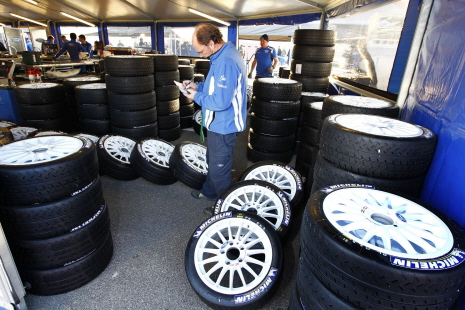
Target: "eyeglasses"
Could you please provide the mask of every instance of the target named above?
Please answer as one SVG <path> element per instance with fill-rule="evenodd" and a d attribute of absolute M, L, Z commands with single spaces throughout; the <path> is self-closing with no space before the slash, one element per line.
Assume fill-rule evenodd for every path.
<path fill-rule="evenodd" d="M 206 46 L 205 44 L 201 51 L 197 51 L 197 52 L 200 56 L 203 52 Z"/>

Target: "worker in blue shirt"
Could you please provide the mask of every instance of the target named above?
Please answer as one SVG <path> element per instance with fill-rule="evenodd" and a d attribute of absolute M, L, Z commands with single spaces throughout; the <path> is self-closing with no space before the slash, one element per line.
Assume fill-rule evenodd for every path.
<path fill-rule="evenodd" d="M 32 43 L 29 39 L 29 38 L 24 39 L 26 40 L 26 45 L 27 51 L 32 51 L 34 50 L 33 47 Z"/>
<path fill-rule="evenodd" d="M 42 44 L 54 44 L 55 39 L 54 38 L 52 35 L 48 35 L 47 40 L 44 40 L 42 43 L 41 49 L 41 53 L 44 54 L 44 45 Z"/>
<path fill-rule="evenodd" d="M 95 58 L 93 57 L 93 53 L 92 51 L 93 47 L 91 43 L 87 42 L 86 39 L 85 35 L 81 35 L 83 34 L 79 35 L 79 40 L 82 46 L 84 46 L 89 55 L 90 58 Z"/>
<path fill-rule="evenodd" d="M 256 71 L 256 78 L 272 77 L 272 73 L 278 63 L 278 59 L 276 53 L 276 49 L 268 45 L 269 39 L 268 35 L 265 34 L 260 37 L 260 44 L 261 48 L 257 49 L 255 54 L 255 58 L 252 63 L 248 78 L 252 78 L 253 71 L 256 65 L 257 68 Z"/>
<path fill-rule="evenodd" d="M 87 52 L 84 46 L 75 41 L 77 37 L 75 33 L 71 33 L 70 36 L 71 40 L 66 42 L 62 48 L 53 58 L 55 62 L 56 58 L 60 56 L 66 52 L 68 52 L 72 61 L 80 61 L 79 53 L 82 52 Z M 85 66 L 81 66 L 81 72 L 86 72 L 86 70 Z"/>

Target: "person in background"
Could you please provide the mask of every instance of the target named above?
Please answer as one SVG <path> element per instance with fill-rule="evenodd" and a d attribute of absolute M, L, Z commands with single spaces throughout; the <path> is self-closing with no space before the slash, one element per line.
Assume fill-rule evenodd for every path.
<path fill-rule="evenodd" d="M 192 190 L 191 195 L 197 199 L 216 200 L 222 192 L 232 185 L 232 162 L 235 143 L 238 133 L 246 129 L 246 117 L 247 99 L 246 91 L 247 81 L 246 70 L 241 56 L 232 43 L 223 41 L 222 35 L 218 27 L 208 23 L 201 23 L 195 28 L 192 40 L 193 47 L 201 57 L 210 59 L 211 67 L 204 83 L 188 83 L 191 81 L 182 81 L 188 92 L 183 95 L 202 106 L 202 121 L 208 132 L 207 162 L 208 166 L 208 174 L 205 182 L 200 190 Z"/>
<path fill-rule="evenodd" d="M 273 47 L 269 46 L 269 39 L 267 34 L 265 34 L 260 37 L 260 44 L 261 48 L 257 49 L 255 54 L 255 58 L 252 63 L 248 78 L 252 78 L 253 71 L 257 66 L 256 73 L 256 78 L 271 77 L 273 76 L 272 73 L 278 62 L 278 57 L 277 59 L 276 51 Z"/>
<path fill-rule="evenodd" d="M 68 43 L 68 41 L 65 35 L 61 35 L 62 46 L 61 44 L 62 48 L 67 41 Z"/>
<path fill-rule="evenodd" d="M 33 51 L 34 49 L 32 43 L 29 38 L 26 38 L 25 41 L 26 41 L 26 45 L 27 51 Z"/>
<path fill-rule="evenodd" d="M 140 38 L 139 46 L 141 46 L 139 47 L 143 46 L 147 44 L 143 41 L 143 38 Z"/>
<path fill-rule="evenodd" d="M 75 33 L 71 33 L 70 36 L 71 40 L 67 41 L 61 49 L 53 58 L 55 62 L 56 58 L 60 56 L 66 52 L 68 52 L 72 61 L 80 61 L 80 57 L 79 53 L 82 52 L 87 52 L 87 51 L 83 45 L 82 45 L 75 41 L 77 37 Z M 85 66 L 81 66 L 81 72 L 86 72 L 86 70 Z"/>
<path fill-rule="evenodd" d="M 46 40 L 43 41 L 41 47 L 41 52 L 43 55 L 44 51 L 44 47 L 43 44 L 54 44 L 55 40 L 55 39 L 52 35 L 48 35 Z"/>
<path fill-rule="evenodd" d="M 121 41 L 120 39 L 117 45 L 119 47 L 125 46 L 124 45 Z"/>
<path fill-rule="evenodd" d="M 92 48 L 93 50 L 92 44 L 86 41 L 86 39 L 85 35 L 81 34 L 80 36 L 79 34 L 79 40 L 81 44 L 86 50 L 88 54 L 91 59 L 94 58 L 93 55 Z"/>

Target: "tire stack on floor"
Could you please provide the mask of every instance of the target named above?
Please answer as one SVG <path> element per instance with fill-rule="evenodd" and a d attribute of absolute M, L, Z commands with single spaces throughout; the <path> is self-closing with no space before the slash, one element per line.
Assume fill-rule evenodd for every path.
<path fill-rule="evenodd" d="M 69 128 L 68 113 L 65 89 L 63 85 L 55 83 L 37 83 L 35 84 L 25 84 L 14 88 L 14 92 L 20 114 L 23 121 L 22 125 L 25 127 L 30 127 L 48 130 L 56 130 L 67 131 Z"/>
<path fill-rule="evenodd" d="M 315 192 L 309 201 L 304 214 L 301 233 L 301 253 L 296 283 L 289 306 L 289 310 L 304 309 L 368 309 L 377 310 L 394 309 L 415 310 L 450 309 L 465 287 L 465 243 L 465 233 L 462 227 L 444 214 L 417 200 L 409 199 L 362 185 L 350 185 L 340 184 Z"/>
<path fill-rule="evenodd" d="M 108 104 L 108 95 L 105 83 L 91 83 L 93 84 L 88 84 L 76 86 L 74 90 L 77 104 L 77 110 L 79 117 L 79 126 L 81 131 L 100 136 L 111 132 L 110 112 L 110 108 Z"/>
<path fill-rule="evenodd" d="M 178 139 L 182 133 L 180 122 L 180 114 L 179 110 L 180 104 L 179 100 L 180 96 L 180 92 L 174 81 L 180 81 L 180 72 L 178 69 L 178 57 L 175 55 L 153 55 L 154 63 L 156 92 L 157 94 L 158 120 L 158 137 L 166 141 L 172 141 Z"/>
<path fill-rule="evenodd" d="M 68 108 L 68 116 L 70 121 L 68 129 L 69 132 L 75 131 L 79 131 L 80 122 L 79 117 L 76 97 L 75 92 L 75 87 L 81 85 L 93 83 L 102 83 L 102 78 L 95 76 L 85 76 L 83 77 L 73 77 L 67 78 L 63 80 L 63 85 L 65 89 Z M 86 104 L 84 101 L 80 104 Z"/>
<path fill-rule="evenodd" d="M 288 67 L 279 67 L 278 77 L 283 78 L 287 78 L 285 79 L 289 78 L 290 72 L 290 68 Z"/>
<path fill-rule="evenodd" d="M 153 72 L 154 72 L 153 61 L 150 57 L 142 56 L 109 56 L 104 58 L 106 71 L 106 85 L 108 92 L 108 101 L 110 108 L 110 114 L 112 133 L 137 140 L 144 137 L 156 137 L 158 128 L 157 123 L 157 116 L 156 99 Z"/>
<path fill-rule="evenodd" d="M 206 77 L 208 75 L 210 68 L 210 61 L 206 59 L 196 59 L 194 62 L 194 64 L 195 72 L 198 73 L 202 74 Z"/>
<path fill-rule="evenodd" d="M 251 118 L 249 136 L 249 143 L 247 151 L 247 157 L 250 161 L 255 162 L 266 160 L 273 160 L 282 162 L 287 164 L 291 161 L 293 154 L 293 149 L 295 142 L 295 136 L 300 108 L 300 103 L 299 99 L 302 91 L 302 83 L 287 79 L 282 79 L 278 78 L 274 79 L 261 78 L 254 81 L 253 88 L 253 95 L 252 104 L 253 114 Z"/>
<path fill-rule="evenodd" d="M 321 128 L 324 119 L 329 116 L 335 114 L 357 114 L 376 115 L 394 118 L 398 118 L 399 108 L 395 103 L 391 103 L 387 101 L 378 99 L 358 96 L 351 96 L 337 95 L 324 98 L 320 111 L 320 105 L 314 104 L 307 105 L 305 111 L 308 116 L 307 119 L 313 124 L 320 124 L 317 130 L 313 130 L 312 133 L 313 138 L 317 143 L 313 149 L 313 153 L 307 155 L 303 154 L 298 160 L 312 164 L 308 175 L 306 187 L 308 193 L 314 192 L 312 191 L 313 174 L 312 170 L 314 167 L 319 149 L 319 143 Z M 341 181 L 336 183 L 343 183 L 343 180 L 339 180 Z M 317 125 L 312 127 L 316 129 Z M 326 181 L 322 183 L 327 183 Z"/>
<path fill-rule="evenodd" d="M 333 61 L 335 50 L 335 32 L 331 30 L 297 29 L 294 33 L 294 38 L 293 59 L 290 68 L 291 75 L 288 78 L 302 82 L 302 92 L 319 92 L 326 93 L 329 83 L 329 76 L 331 72 L 332 66 L 331 62 Z"/>
<path fill-rule="evenodd" d="M 300 141 L 296 159 L 295 167 L 302 175 L 306 177 L 306 182 L 312 182 L 314 159 L 316 154 L 316 148 L 318 148 L 318 136 L 322 120 L 321 117 L 321 111 L 324 99 L 326 95 L 322 93 L 315 93 L 303 92 L 300 100 L 301 102 L 301 111 L 299 117 L 299 126 L 296 135 L 296 141 Z"/>
<path fill-rule="evenodd" d="M 194 82 L 197 83 L 201 82 L 205 82 L 206 76 L 200 73 L 195 73 L 194 76 Z M 194 112 L 200 110 L 201 108 L 194 100 Z M 192 118 L 193 120 L 194 118 L 194 114 Z"/>
<path fill-rule="evenodd" d="M 423 127 L 395 119 L 375 115 L 357 114 L 335 114 L 326 118 L 323 122 L 320 139 L 320 151 L 317 155 L 315 163 L 312 192 L 330 185 L 339 184 L 361 184 L 372 185 L 381 190 L 396 193 L 402 193 L 415 198 L 419 197 L 422 187 L 424 178 L 434 155 L 437 139 L 435 134 Z"/>
<path fill-rule="evenodd" d="M 180 94 L 179 102 L 180 108 L 179 106 L 180 120 L 181 128 L 187 128 L 192 127 L 192 119 L 194 112 L 194 105 L 193 101 L 189 99 L 181 93 Z M 180 73 L 180 80 L 181 82 L 185 80 L 190 80 L 194 79 L 194 68 L 190 65 L 179 65 L 178 69 Z M 194 83 L 194 80 L 191 82 Z"/>
<path fill-rule="evenodd" d="M 50 135 L 19 140 L 0 147 L 0 219 L 21 278 L 28 292 L 39 295 L 52 295 L 64 293 L 76 289 L 91 281 L 101 273 L 110 262 L 113 252 L 113 245 L 110 229 L 109 212 L 103 197 L 98 171 L 98 162 L 94 144 L 88 139 L 62 135 Z M 24 156 L 17 156 L 22 151 Z"/>
<path fill-rule="evenodd" d="M 187 65 L 185 66 L 189 65 L 189 66 L 191 65 L 191 61 L 188 59 L 178 59 L 178 65 Z"/>

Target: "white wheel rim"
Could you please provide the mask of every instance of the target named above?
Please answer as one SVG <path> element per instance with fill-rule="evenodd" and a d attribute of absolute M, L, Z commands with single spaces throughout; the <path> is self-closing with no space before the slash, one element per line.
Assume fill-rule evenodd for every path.
<path fill-rule="evenodd" d="M 38 130 L 37 128 L 27 127 L 20 127 L 22 126 L 13 128 L 10 130 L 13 136 L 14 140 L 17 140 L 22 139 L 27 137 L 30 133 Z"/>
<path fill-rule="evenodd" d="M 95 144 L 97 144 L 97 143 L 99 139 L 99 137 L 97 136 L 86 134 L 76 134 L 75 137 L 81 137 L 86 138 L 90 140 Z"/>
<path fill-rule="evenodd" d="M 16 124 L 8 122 L 0 121 L 0 127 L 2 127 L 7 128 L 15 125 Z"/>
<path fill-rule="evenodd" d="M 277 186 L 285 193 L 290 201 L 294 198 L 297 191 L 297 184 L 294 176 L 287 170 L 282 167 L 273 165 L 265 165 L 256 168 L 249 172 L 245 179 L 246 180 L 262 180 Z"/>
<path fill-rule="evenodd" d="M 67 78 L 66 81 L 98 81 L 102 79 L 99 77 L 95 77 L 95 76 L 93 77 L 81 77 Z"/>
<path fill-rule="evenodd" d="M 201 112 L 200 110 L 196 112 L 195 111 L 194 118 L 195 122 L 200 125 L 201 125 Z"/>
<path fill-rule="evenodd" d="M 106 89 L 106 84 L 104 83 L 93 83 L 89 84 L 86 84 L 77 86 L 76 88 L 79 89 Z"/>
<path fill-rule="evenodd" d="M 260 78 L 259 77 L 258 82 L 268 84 L 297 84 L 297 81 L 288 79 L 280 78 Z"/>
<path fill-rule="evenodd" d="M 61 84 L 53 83 L 32 83 L 30 84 L 26 84 L 19 86 L 19 88 L 34 89 L 50 88 L 59 86 Z"/>
<path fill-rule="evenodd" d="M 389 102 L 382 100 L 374 98 L 365 97 L 357 96 L 333 96 L 332 99 L 345 105 L 357 107 L 370 108 L 380 109 L 390 107 L 391 105 Z"/>
<path fill-rule="evenodd" d="M 374 115 L 354 114 L 337 114 L 330 116 L 328 121 L 339 124 L 346 128 L 369 134 L 381 136 L 404 138 L 417 137 L 423 135 L 423 130 L 418 126 L 409 123 L 394 119 Z"/>
<path fill-rule="evenodd" d="M 445 255 L 451 250 L 454 243 L 452 234 L 444 222 L 431 212 L 418 204 L 396 195 L 371 189 L 361 188 L 346 188 L 329 193 L 323 203 L 323 210 L 330 223 L 347 237 L 366 247 L 381 253 L 398 257 L 413 259 L 431 259 Z"/>
<path fill-rule="evenodd" d="M 280 227 L 284 219 L 284 206 L 281 200 L 277 194 L 271 190 L 261 185 L 254 184 L 252 185 L 244 185 L 230 193 L 224 200 L 220 212 L 232 211 L 233 209 L 243 211 L 252 212 L 266 220 L 276 229 Z"/>
<path fill-rule="evenodd" d="M 187 160 L 187 162 L 192 168 L 200 170 L 204 174 L 208 174 L 208 167 L 206 159 L 206 148 L 200 145 L 191 143 L 192 144 L 186 144 L 180 147 L 181 156 Z"/>
<path fill-rule="evenodd" d="M 231 295 L 240 294 L 249 291 L 260 284 L 269 274 L 270 269 L 273 256 L 273 250 L 269 239 L 262 227 L 253 222 L 240 218 L 227 218 L 218 221 L 206 228 L 200 237 L 196 246 L 194 256 L 194 260 L 196 271 L 200 278 L 208 287 L 217 292 L 224 294 Z"/>
<path fill-rule="evenodd" d="M 35 137 L 10 143 L 0 148 L 0 165 L 8 165 L 12 166 L 19 165 L 33 165 L 58 160 L 77 152 L 82 148 L 84 144 L 82 140 L 74 137 L 64 136 L 46 136 L 42 137 Z"/>
<path fill-rule="evenodd" d="M 112 157 L 117 160 L 125 163 L 130 164 L 130 159 L 131 153 L 136 143 L 132 140 L 121 136 L 111 136 L 104 140 L 104 148 L 107 153 Z"/>
<path fill-rule="evenodd" d="M 169 168 L 169 160 L 172 153 L 174 149 L 174 146 L 168 143 L 158 140 L 148 140 L 144 141 L 141 147 L 141 152 L 142 150 L 144 156 L 150 161 L 155 164 L 162 167 Z"/>
<path fill-rule="evenodd" d="M 45 131 L 43 132 L 38 133 L 34 136 L 37 137 L 43 136 L 56 135 L 65 135 L 66 133 L 58 131 Z"/>
<path fill-rule="evenodd" d="M 311 103 L 310 107 L 311 105 L 311 109 L 312 108 L 316 110 L 320 110 L 321 111 L 323 106 L 323 102 L 322 101 L 320 102 L 315 102 Z"/>

